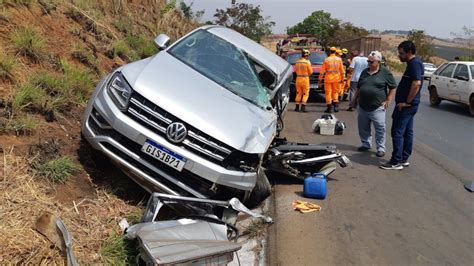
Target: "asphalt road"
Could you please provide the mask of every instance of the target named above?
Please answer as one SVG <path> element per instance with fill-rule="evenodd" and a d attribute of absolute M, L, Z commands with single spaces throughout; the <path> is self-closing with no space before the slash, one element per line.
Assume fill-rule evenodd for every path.
<path fill-rule="evenodd" d="M 415 136 L 416 140 L 429 146 L 433 149 L 441 153 L 450 158 L 461 166 L 470 170 L 474 171 L 474 117 L 470 116 L 468 108 L 460 104 L 444 101 L 437 107 L 430 106 L 428 91 L 426 87 L 428 83 L 426 80 L 422 92 L 422 99 L 415 122 Z"/>
<path fill-rule="evenodd" d="M 319 213 L 300 214 L 292 209 L 291 204 L 294 199 L 302 199 L 303 183 L 295 180 L 284 180 L 274 177 L 274 212 L 275 224 L 270 228 L 268 262 L 272 265 L 413 265 L 424 264 L 447 265 L 471 265 L 474 260 L 474 194 L 465 190 L 458 176 L 445 166 L 446 158 L 456 159 L 451 155 L 458 152 L 465 153 L 458 156 L 460 164 L 465 164 L 472 151 L 466 142 L 472 141 L 472 119 L 463 114 L 458 107 L 443 103 L 438 109 L 427 106 L 425 96 L 416 120 L 416 148 L 410 160 L 412 165 L 402 171 L 385 171 L 378 168 L 379 163 L 390 158 L 378 159 L 373 152 L 361 153 L 356 151 L 359 141 L 356 123 L 356 112 L 338 112 L 337 117 L 349 126 L 343 136 L 321 136 L 311 132 L 311 123 L 321 115 L 325 107 L 321 103 L 312 104 L 307 108 L 311 111 L 303 114 L 289 111 L 285 119 L 285 128 L 283 135 L 292 140 L 316 143 L 336 143 L 341 151 L 347 154 L 353 162 L 353 167 L 338 168 L 328 181 L 328 198 L 321 200 L 305 199 L 323 206 Z M 391 141 L 388 135 L 387 143 L 388 155 L 391 150 Z M 440 141 L 451 147 L 444 148 Z M 463 171 L 469 175 L 473 171 Z"/>

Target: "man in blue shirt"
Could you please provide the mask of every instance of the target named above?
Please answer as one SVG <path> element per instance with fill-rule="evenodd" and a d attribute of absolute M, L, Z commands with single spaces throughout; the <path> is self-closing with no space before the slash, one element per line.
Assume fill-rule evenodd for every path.
<path fill-rule="evenodd" d="M 383 169 L 390 170 L 401 170 L 409 165 L 408 159 L 412 152 L 413 144 L 413 127 L 414 117 L 417 111 L 420 100 L 420 93 L 423 83 L 424 68 L 421 60 L 415 56 L 416 52 L 416 47 L 412 41 L 403 41 L 398 47 L 399 58 L 401 62 L 406 62 L 407 66 L 402 78 L 397 88 L 395 98 L 396 105 L 392 117 L 392 124 L 391 133 L 393 145 L 393 150 L 391 160 L 379 166 Z"/>

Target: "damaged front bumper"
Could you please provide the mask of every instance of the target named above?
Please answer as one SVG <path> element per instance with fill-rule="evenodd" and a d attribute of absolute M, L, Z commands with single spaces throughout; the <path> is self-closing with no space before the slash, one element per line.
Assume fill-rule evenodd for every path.
<path fill-rule="evenodd" d="M 321 145 L 302 143 L 289 142 L 285 139 L 276 139 L 273 145 L 269 151 L 264 165 L 269 172 L 296 178 L 303 180 L 308 174 L 317 172 L 325 174 L 327 176 L 336 170 L 337 165 L 344 167 L 351 165 L 350 160 L 344 154 L 337 152 L 335 145 Z"/>

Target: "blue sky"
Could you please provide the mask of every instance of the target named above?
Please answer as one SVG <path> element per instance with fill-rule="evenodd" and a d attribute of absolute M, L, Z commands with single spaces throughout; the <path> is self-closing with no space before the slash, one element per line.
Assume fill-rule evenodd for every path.
<path fill-rule="evenodd" d="M 331 13 L 333 17 L 370 29 L 378 29 L 383 30 L 390 29 L 405 30 L 418 29 L 425 30 L 428 34 L 444 38 L 451 38 L 450 32 L 460 32 L 463 26 L 474 27 L 474 0 L 468 0 L 395 0 L 314 0 L 237 0 L 243 2 L 261 6 L 264 15 L 269 17 L 277 23 L 273 30 L 276 33 L 284 33 L 286 27 L 294 25 L 302 20 L 314 11 L 321 10 Z M 216 8 L 225 8 L 231 5 L 231 0 L 183 0 L 187 3 L 194 2 L 193 10 L 205 9 L 204 21 L 211 20 Z"/>

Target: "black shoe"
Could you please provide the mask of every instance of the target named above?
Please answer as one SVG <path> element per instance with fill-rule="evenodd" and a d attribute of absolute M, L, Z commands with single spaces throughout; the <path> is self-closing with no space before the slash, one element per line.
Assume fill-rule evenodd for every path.
<path fill-rule="evenodd" d="M 389 160 L 389 162 L 382 164 L 379 166 L 381 169 L 388 170 L 402 170 L 404 167 L 400 164 L 392 164 Z"/>
<path fill-rule="evenodd" d="M 333 103 L 334 107 L 334 112 L 339 112 L 339 103 Z"/>
<path fill-rule="evenodd" d="M 351 108 L 350 106 L 347 110 L 347 111 L 352 112 L 353 110 L 352 106 Z"/>
<path fill-rule="evenodd" d="M 364 152 L 370 150 L 370 148 L 369 147 L 361 146 L 360 147 L 359 146 L 357 150 L 361 152 Z"/>
<path fill-rule="evenodd" d="M 407 161 L 403 161 L 399 163 L 404 167 L 409 167 L 410 165 L 411 164 Z"/>
<path fill-rule="evenodd" d="M 381 151 L 377 151 L 376 154 L 377 157 L 384 157 L 385 156 L 385 152 Z"/>
<path fill-rule="evenodd" d="M 300 108 L 298 104 L 297 104 L 294 110 L 295 112 L 299 112 L 300 110 Z"/>
<path fill-rule="evenodd" d="M 304 103 L 301 107 L 301 112 L 306 112 Z"/>
<path fill-rule="evenodd" d="M 330 105 L 327 105 L 327 109 L 323 112 L 328 113 L 332 113 L 332 105 L 328 104 Z"/>

